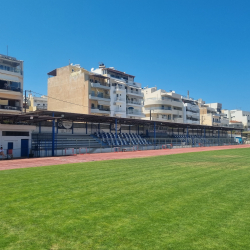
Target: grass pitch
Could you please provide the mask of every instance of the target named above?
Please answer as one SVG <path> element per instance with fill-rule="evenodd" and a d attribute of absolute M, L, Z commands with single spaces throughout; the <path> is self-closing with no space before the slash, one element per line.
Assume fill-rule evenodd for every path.
<path fill-rule="evenodd" d="M 12 170 L 0 171 L 0 249 L 16 250 L 43 249 L 53 250 L 66 249 L 169 249 L 177 250 L 216 249 L 250 249 L 250 149 L 238 149 L 232 150 L 214 151 L 134 159 L 84 163 Z"/>

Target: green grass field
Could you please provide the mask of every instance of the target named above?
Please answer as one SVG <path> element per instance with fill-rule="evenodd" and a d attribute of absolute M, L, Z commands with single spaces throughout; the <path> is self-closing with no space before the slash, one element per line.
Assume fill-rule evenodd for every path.
<path fill-rule="evenodd" d="M 0 171 L 0 249 L 25 250 L 33 249 L 37 250 L 44 249 L 52 250 L 63 249 L 169 249 L 177 250 L 196 249 L 250 249 L 250 149 L 228 150 L 204 152 L 135 159 L 84 163 L 12 170 Z"/>

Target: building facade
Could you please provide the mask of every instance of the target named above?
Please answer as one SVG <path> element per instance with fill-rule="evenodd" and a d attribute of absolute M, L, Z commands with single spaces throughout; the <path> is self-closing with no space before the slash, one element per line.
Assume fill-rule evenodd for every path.
<path fill-rule="evenodd" d="M 144 114 L 142 113 L 143 101 L 143 95 L 142 91 L 141 84 L 134 81 L 135 76 L 117 70 L 112 67 L 108 68 L 103 64 L 100 64 L 98 69 L 92 69 L 91 72 L 107 77 L 110 85 L 110 114 L 111 116 L 127 118 L 135 118 L 139 119 L 144 117 Z"/>
<path fill-rule="evenodd" d="M 26 112 L 29 112 L 41 110 L 47 110 L 47 96 L 43 96 L 39 97 L 34 96 L 31 94 L 30 94 L 26 97 L 26 101 L 25 98 L 25 96 L 23 96 L 23 101 L 24 105 L 23 105 L 25 109 L 25 101 L 26 103 Z"/>
<path fill-rule="evenodd" d="M 181 95 L 175 93 L 174 91 L 170 92 L 166 92 L 166 91 L 161 89 L 157 90 L 157 89 L 158 88 L 155 87 L 151 88 L 144 88 L 143 90 L 144 98 L 144 102 L 143 113 L 145 114 L 145 118 L 144 119 L 148 120 L 165 121 L 172 122 L 183 123 L 183 106 L 181 98 Z"/>
<path fill-rule="evenodd" d="M 5 113 L 19 113 L 22 111 L 23 95 L 23 61 L 15 59 L 16 58 L 0 54 L 0 112 Z"/>
<path fill-rule="evenodd" d="M 238 126 L 241 122 L 244 129 L 245 130 L 250 131 L 250 112 L 236 109 L 237 110 L 223 110 L 222 112 L 228 117 L 230 121 L 232 121 L 231 123 L 236 125 L 237 123 L 234 122 L 238 122 Z"/>
<path fill-rule="evenodd" d="M 183 110 L 183 121 L 184 123 L 193 124 L 200 124 L 200 111 L 198 103 L 198 101 L 196 101 L 193 99 L 189 97 L 182 96 Z"/>

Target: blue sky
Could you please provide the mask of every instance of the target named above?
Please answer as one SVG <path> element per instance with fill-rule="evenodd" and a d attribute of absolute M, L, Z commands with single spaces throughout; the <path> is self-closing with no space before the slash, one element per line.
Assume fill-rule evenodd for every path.
<path fill-rule="evenodd" d="M 157 0 L 153 1 L 139 0 L 99 0 L 85 1 L 45 0 L 41 1 L 27 0 L 18 0 L 8 1 L 0 0 L 1 9 L 0 54 L 6 54 L 6 46 L 9 45 L 9 55 L 24 61 L 24 89 L 38 92 L 43 94 L 47 94 L 47 73 L 53 69 L 67 65 L 69 60 L 89 70 L 98 67 L 98 63 L 102 61 L 106 65 L 136 76 L 135 80 L 145 86 L 162 88 L 168 91 L 173 89 L 178 93 L 186 95 L 188 89 L 191 97 L 204 99 L 207 103 L 214 102 L 221 102 L 226 109 L 240 108 L 244 110 L 250 110 L 250 1 L 212 0 Z"/>

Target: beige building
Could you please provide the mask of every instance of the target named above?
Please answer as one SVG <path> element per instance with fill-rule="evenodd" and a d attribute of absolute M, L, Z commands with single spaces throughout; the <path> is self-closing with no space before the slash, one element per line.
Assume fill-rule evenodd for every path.
<path fill-rule="evenodd" d="M 169 92 L 165 92 L 167 91 L 161 89 L 157 90 L 157 89 L 158 88 L 155 87 L 151 88 L 145 88 L 143 89 L 144 99 L 144 104 L 143 113 L 145 114 L 145 118 L 143 118 L 147 120 L 164 121 L 182 123 L 183 123 L 183 106 L 181 98 L 181 95 L 177 94 L 173 91 Z"/>
<path fill-rule="evenodd" d="M 0 113 L 19 113 L 22 111 L 23 95 L 23 61 L 17 60 L 16 58 L 0 54 Z"/>
<path fill-rule="evenodd" d="M 43 96 L 39 97 L 34 96 L 31 94 L 29 94 L 27 98 L 26 96 L 26 112 L 30 112 L 40 110 L 47 110 L 47 96 Z M 25 95 L 23 98 L 24 104 L 25 106 Z"/>
<path fill-rule="evenodd" d="M 221 112 L 222 108 L 222 104 L 218 103 L 204 104 L 204 102 L 200 102 L 199 104 L 200 108 L 200 123 L 201 125 L 218 126 L 225 127 L 229 127 L 229 119 L 222 113 Z"/>
<path fill-rule="evenodd" d="M 48 110 L 87 114 L 104 115 L 110 115 L 110 89 L 109 78 L 95 73 L 90 72 L 85 69 L 80 67 L 80 65 L 69 65 L 64 67 L 56 69 L 48 73 L 49 77 L 48 82 Z"/>

